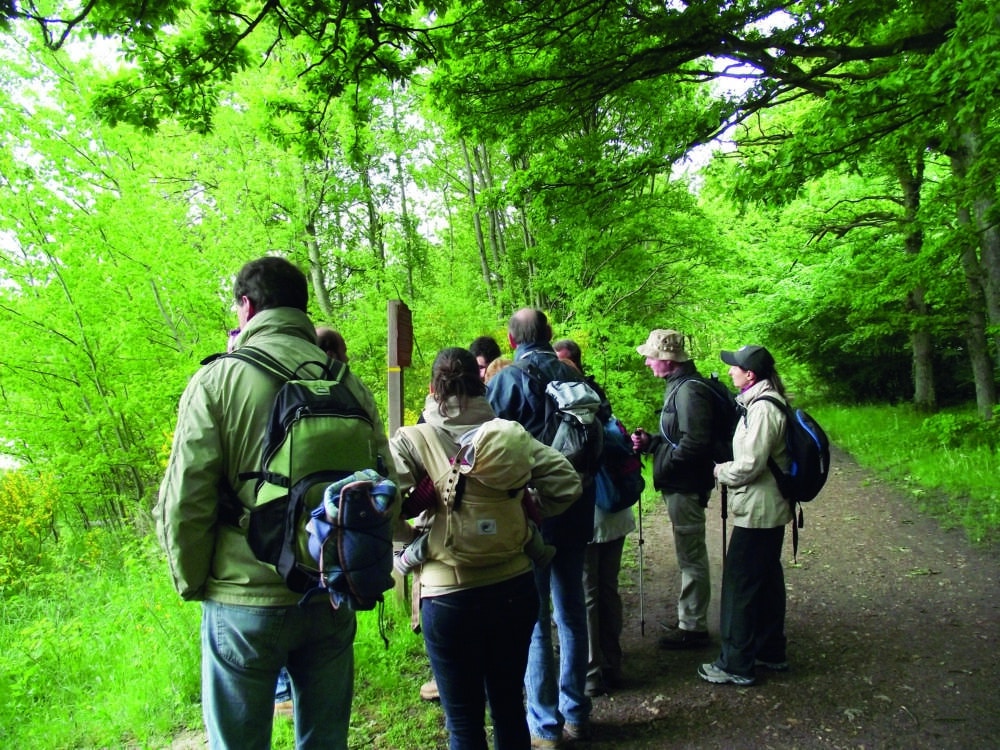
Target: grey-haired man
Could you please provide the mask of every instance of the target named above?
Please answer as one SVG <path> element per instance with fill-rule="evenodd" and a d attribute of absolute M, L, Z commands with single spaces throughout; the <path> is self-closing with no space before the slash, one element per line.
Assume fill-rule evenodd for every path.
<path fill-rule="evenodd" d="M 712 452 L 713 396 L 709 389 L 691 381 L 701 379 L 697 369 L 684 348 L 684 336 L 675 330 L 659 329 L 651 331 L 646 342 L 637 348 L 654 375 L 667 381 L 658 434 L 653 435 L 640 428 L 632 434 L 633 445 L 637 451 L 653 455 L 653 486 L 661 492 L 671 520 L 677 560 L 681 575 L 681 586 L 677 604 L 677 628 L 671 628 L 657 641 L 660 647 L 668 650 L 701 648 L 709 645 L 707 616 L 711 595 L 709 560 L 705 538 L 705 509 L 714 484 Z"/>

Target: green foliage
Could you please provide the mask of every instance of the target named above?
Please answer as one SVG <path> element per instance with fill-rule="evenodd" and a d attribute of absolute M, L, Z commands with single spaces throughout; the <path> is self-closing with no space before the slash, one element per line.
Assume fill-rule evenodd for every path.
<path fill-rule="evenodd" d="M 1000 444 L 1000 409 L 995 409 L 993 419 L 985 422 L 975 413 L 948 411 L 925 418 L 920 428 L 921 442 L 926 442 L 946 450 L 962 451 L 971 450 L 975 451 L 982 448 L 995 452 Z"/>
<path fill-rule="evenodd" d="M 16 588 L 25 576 L 30 576 L 42 567 L 43 561 L 43 546 L 47 540 L 56 541 L 55 522 L 59 501 L 59 494 L 52 480 L 47 477 L 31 477 L 26 471 L 12 470 L 0 473 L 0 590 Z"/>
<path fill-rule="evenodd" d="M 861 464 L 874 469 L 905 489 L 917 507 L 939 519 L 945 527 L 962 528 L 972 543 L 988 545 L 1000 541 L 1000 498 L 995 479 L 1000 466 L 1000 455 L 996 450 L 996 426 L 991 423 L 985 426 L 977 421 L 974 410 L 967 407 L 929 419 L 909 406 L 875 406 L 843 407 L 810 405 L 810 409 L 827 431 L 833 442 L 856 457 Z M 968 437 L 962 435 L 963 429 L 971 432 Z"/>
<path fill-rule="evenodd" d="M 26 571 L 18 589 L 0 588 L 0 722 L 0 742 L 8 748 L 171 747 L 174 737 L 184 732 L 203 737 L 200 704 L 199 606 L 182 602 L 170 586 L 165 565 L 152 540 L 97 529 L 62 537 L 58 551 L 43 571 Z M 381 748 L 441 746 L 444 732 L 439 709 L 416 699 L 418 687 L 429 675 L 421 639 L 408 631 L 409 606 L 393 599 L 386 607 L 390 644 L 387 651 L 379 635 L 376 613 L 360 613 L 355 650 L 357 669 L 350 746 Z M 274 748 L 294 748 L 291 723 L 276 719 Z"/>
<path fill-rule="evenodd" d="M 0 734 L 6 747 L 109 747 L 132 743 L 155 747 L 180 726 L 198 723 L 199 657 L 196 607 L 183 607 L 171 590 L 162 563 L 149 543 L 96 528 L 84 534 L 66 535 L 45 570 L 26 577 L 18 593 L 3 592 L 0 631 L 5 647 L 0 657 L 3 696 Z"/>

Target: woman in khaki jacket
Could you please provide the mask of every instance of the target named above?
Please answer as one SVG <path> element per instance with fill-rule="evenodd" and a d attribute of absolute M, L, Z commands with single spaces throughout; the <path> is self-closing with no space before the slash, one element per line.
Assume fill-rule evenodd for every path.
<path fill-rule="evenodd" d="M 467 504 L 503 487 L 530 486 L 538 500 L 537 512 L 544 518 L 564 512 L 582 494 L 581 480 L 571 464 L 560 452 L 533 439 L 519 424 L 497 419 L 486 398 L 476 359 L 467 349 L 447 348 L 438 353 L 432 368 L 431 390 L 422 413 L 424 423 L 400 428 L 389 442 L 402 493 L 411 491 L 404 503 L 404 513 L 414 496 L 422 495 L 428 476 L 436 489 L 420 576 L 420 625 L 445 714 L 451 750 L 487 750 L 484 716 L 488 706 L 493 725 L 493 747 L 497 750 L 518 750 L 529 747 L 530 738 L 522 694 L 531 636 L 538 616 L 539 603 L 531 559 L 524 550 L 529 534 L 519 535 L 500 560 L 484 549 L 477 561 L 475 550 L 456 551 L 447 547 L 447 510 L 441 486 L 453 468 L 448 457 L 456 456 L 464 467 L 463 447 L 470 434 L 509 432 L 498 423 L 514 428 L 506 441 L 487 444 L 471 437 L 476 450 L 460 499 Z M 503 491 L 507 501 L 485 541 L 497 541 L 503 533 L 507 511 L 521 520 L 517 528 L 528 529 L 520 492 Z M 517 477 L 505 476 L 502 484 L 493 473 L 515 469 Z"/>
<path fill-rule="evenodd" d="M 772 356 L 763 346 L 747 345 L 736 351 L 723 351 L 720 358 L 730 366 L 729 374 L 739 392 L 735 400 L 743 413 L 733 437 L 733 461 L 715 465 L 716 480 L 729 488 L 729 512 L 734 525 L 723 575 L 720 618 L 721 652 L 715 662 L 701 665 L 697 674 L 711 683 L 749 685 L 755 681 L 755 666 L 783 672 L 788 668 L 784 628 L 786 596 L 781 558 L 785 527 L 793 518 L 791 504 L 782 495 L 769 465 L 769 457 L 781 468 L 788 469 L 788 459 L 785 447 L 786 419 L 778 406 L 760 398 L 764 395 L 786 401 L 784 390 Z"/>

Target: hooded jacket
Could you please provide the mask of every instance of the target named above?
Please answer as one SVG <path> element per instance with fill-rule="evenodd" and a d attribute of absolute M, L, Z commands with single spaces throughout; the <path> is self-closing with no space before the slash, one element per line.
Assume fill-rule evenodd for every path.
<path fill-rule="evenodd" d="M 569 461 L 558 451 L 532 438 L 529 483 L 538 493 L 542 518 L 557 516 L 573 505 L 581 493 L 581 480 Z M 430 559 L 421 567 L 422 596 L 433 596 L 469 588 L 497 583 L 532 570 L 531 559 L 523 552 L 507 562 L 490 567 L 464 567 L 458 570 L 440 561 Z M 423 412 L 424 423 L 433 428 L 450 456 L 458 452 L 460 436 L 494 418 L 493 410 L 484 397 L 470 398 L 461 408 L 457 398 L 448 399 L 443 415 L 434 395 L 428 395 Z M 397 468 L 401 495 L 429 474 L 424 461 L 411 436 L 421 425 L 400 427 L 390 441 L 394 464 Z"/>
<path fill-rule="evenodd" d="M 220 488 L 227 481 L 246 508 L 254 505 L 255 480 L 240 481 L 239 474 L 259 470 L 262 446 L 274 398 L 281 384 L 248 362 L 222 357 L 210 362 L 195 373 L 182 395 L 170 457 L 154 513 L 159 541 L 166 553 L 176 590 L 185 599 L 260 606 L 282 606 L 296 604 L 302 596 L 290 590 L 272 566 L 259 562 L 247 543 L 245 531 L 219 520 Z M 293 370 L 308 361 L 326 361 L 326 354 L 315 345 L 315 328 L 303 311 L 284 307 L 262 310 L 251 318 L 237 339 L 236 347 L 253 344 Z M 384 457 L 389 472 L 394 476 L 384 428 L 371 392 L 348 370 L 343 381 L 370 416 L 375 427 L 375 450 Z"/>
<path fill-rule="evenodd" d="M 536 438 L 543 434 L 546 397 L 543 386 L 529 376 L 527 372 L 517 366 L 509 366 L 502 369 L 489 383 L 487 397 L 497 416 L 519 422 Z M 583 549 L 593 536 L 595 488 L 593 482 L 588 478 L 578 501 L 565 513 L 542 523 L 542 531 L 546 542 L 558 546 L 563 545 Z M 526 343 L 518 346 L 514 353 L 514 361 L 534 364 L 550 379 L 574 382 L 584 380 L 583 375 L 573 367 L 560 361 L 549 343 Z"/>
<path fill-rule="evenodd" d="M 785 525 L 793 518 L 792 505 L 780 493 L 776 480 L 768 465 L 768 457 L 773 457 L 780 468 L 787 470 L 789 463 L 785 442 L 785 416 L 776 404 L 759 400 L 763 394 L 785 401 L 768 379 L 760 381 L 736 397 L 737 404 L 746 410 L 744 416 L 739 420 L 733 439 L 734 460 L 718 465 L 717 478 L 720 483 L 728 486 L 729 513 L 735 526 L 747 528 L 773 528 Z"/>

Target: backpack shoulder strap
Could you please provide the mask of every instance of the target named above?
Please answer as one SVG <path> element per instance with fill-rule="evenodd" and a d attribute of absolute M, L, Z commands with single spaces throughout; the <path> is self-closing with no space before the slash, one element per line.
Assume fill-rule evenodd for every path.
<path fill-rule="evenodd" d="M 450 470 L 454 459 L 446 450 L 435 428 L 427 423 L 415 425 L 408 432 L 408 436 L 419 454 L 432 481 L 437 485 Z"/>
<path fill-rule="evenodd" d="M 790 415 L 791 411 L 791 407 L 785 402 L 767 394 L 763 394 L 754 401 L 765 401 L 775 405 L 785 416 L 787 421 L 790 423 L 791 419 Z M 780 487 L 784 481 L 784 473 L 777 464 L 773 457 L 768 455 L 768 466 Z M 789 426 L 786 425 L 786 431 Z"/>
<path fill-rule="evenodd" d="M 676 400 L 679 390 L 687 383 L 693 380 L 697 382 L 698 378 L 694 375 L 690 375 L 680 380 L 677 384 L 673 386 L 667 394 L 663 407 L 661 408 L 660 425 L 660 436 L 669 443 L 672 447 L 676 449 L 677 445 L 666 433 L 663 422 L 668 409 L 672 408 Z"/>
<path fill-rule="evenodd" d="M 524 372 L 530 378 L 541 384 L 543 388 L 551 379 L 534 363 L 525 359 L 514 361 L 513 366 Z"/>
<path fill-rule="evenodd" d="M 295 376 L 294 372 L 262 350 L 251 346 L 246 346 L 222 356 L 235 359 L 246 362 L 282 381 L 292 380 Z"/>
<path fill-rule="evenodd" d="M 338 383 L 342 381 L 348 369 L 346 364 L 328 356 L 325 362 L 310 360 L 302 363 L 294 371 L 283 364 L 263 350 L 252 346 L 246 346 L 221 356 L 236 359 L 246 362 L 271 375 L 282 382 L 297 379 L 321 379 Z M 316 378 L 302 376 L 300 372 L 303 368 L 311 364 L 318 365 L 321 369 L 321 375 Z"/>
<path fill-rule="evenodd" d="M 550 382 L 556 379 L 573 382 L 586 382 L 584 376 L 573 368 L 562 363 L 554 354 L 542 352 L 534 353 L 515 361 L 513 365 L 541 384 L 543 388 Z M 571 377 L 554 377 L 547 372 L 533 360 L 536 353 L 562 366 L 564 370 L 573 372 Z"/>
<path fill-rule="evenodd" d="M 791 409 L 790 405 L 786 402 L 767 394 L 762 394 L 755 399 L 755 401 L 765 401 L 776 405 L 781 411 L 787 415 Z"/>

